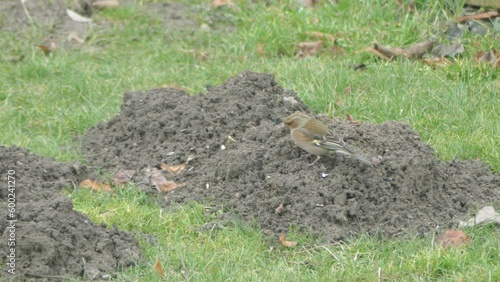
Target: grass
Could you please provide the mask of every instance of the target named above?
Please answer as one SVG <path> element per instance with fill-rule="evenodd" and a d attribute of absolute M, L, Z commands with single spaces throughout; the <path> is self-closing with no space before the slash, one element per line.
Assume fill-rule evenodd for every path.
<path fill-rule="evenodd" d="M 295 1 L 239 1 L 232 7 L 209 8 L 208 1 L 176 1 L 187 5 L 183 15 L 212 27 L 212 32 L 204 32 L 195 24 L 192 31 L 167 30 L 161 16 L 145 9 L 149 1 L 138 1 L 133 5 L 95 12 L 94 19 L 97 24 L 81 48 L 59 49 L 48 57 L 35 47 L 48 35 L 36 27 L 16 33 L 2 32 L 0 42 L 4 47 L 0 59 L 0 121 L 5 133 L 0 136 L 0 144 L 26 147 L 36 153 L 62 160 L 83 160 L 78 151 L 79 142 L 74 137 L 118 113 L 123 93 L 134 90 L 144 90 L 171 84 L 183 86 L 192 94 L 203 92 L 206 84 L 218 84 L 245 70 L 273 73 L 283 88 L 294 89 L 313 110 L 341 117 L 348 113 L 365 122 L 403 121 L 408 123 L 434 148 L 441 159 L 480 159 L 488 163 L 495 172 L 500 171 L 500 117 L 498 91 L 500 84 L 498 69 L 474 64 L 472 57 L 475 52 L 499 47 L 499 34 L 482 36 L 467 34 L 462 40 L 467 51 L 450 66 L 433 68 L 411 60 L 382 61 L 361 50 L 376 41 L 383 45 L 406 46 L 426 40 L 434 33 L 443 41 L 443 23 L 456 17 L 461 7 L 452 1 L 416 1 L 419 9 L 415 14 L 401 11 L 395 1 L 342 1 L 336 6 L 326 1 L 314 10 L 301 8 Z M 494 227 L 483 227 L 466 230 L 474 242 L 465 248 L 444 251 L 432 245 L 432 238 L 414 238 L 395 240 L 367 237 L 336 245 L 324 244 L 292 230 L 288 238 L 300 242 L 298 247 L 288 249 L 264 238 L 257 229 L 241 225 L 237 220 L 224 227 L 199 231 L 207 223 L 217 221 L 216 215 L 207 214 L 203 205 L 194 203 L 169 211 L 162 211 L 155 201 L 131 187 L 121 187 L 114 196 L 77 189 L 70 191 L 76 209 L 88 215 L 92 220 L 152 235 L 158 240 L 154 246 L 142 240 L 145 258 L 139 265 L 122 273 L 117 279 L 123 281 L 153 281 L 159 278 L 152 268 L 157 259 L 161 262 L 169 280 L 183 280 L 187 277 L 196 281 L 217 280 L 255 281 L 276 280 L 305 281 L 444 280 L 491 281 L 500 280 L 500 235 Z M 346 51 L 346 55 L 334 57 L 326 53 L 300 60 L 295 59 L 295 47 L 298 42 L 315 40 L 305 35 L 305 31 L 319 31 L 335 35 L 337 45 Z M 209 59 L 200 62 L 189 50 L 205 52 Z M 367 64 L 365 71 L 354 71 L 349 66 L 354 63 Z M 260 57 L 256 51 L 258 43 L 263 44 L 264 57 Z M 11 60 L 23 55 L 22 61 Z"/>

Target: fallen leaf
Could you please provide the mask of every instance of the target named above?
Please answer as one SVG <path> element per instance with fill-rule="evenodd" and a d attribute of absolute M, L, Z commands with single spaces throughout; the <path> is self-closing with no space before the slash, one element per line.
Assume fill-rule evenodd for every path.
<path fill-rule="evenodd" d="M 211 4 L 212 7 L 216 7 L 228 5 L 234 5 L 234 3 L 230 0 L 213 0 Z"/>
<path fill-rule="evenodd" d="M 286 240 L 286 236 L 285 234 L 281 234 L 279 237 L 279 242 L 283 245 L 287 247 L 293 247 L 297 245 L 298 243 L 294 241 L 288 241 Z"/>
<path fill-rule="evenodd" d="M 470 243 L 470 239 L 468 237 L 463 231 L 457 230 L 447 230 L 442 234 L 436 237 L 434 242 L 438 245 L 442 246 L 443 248 L 447 248 L 451 246 L 455 246 L 458 247 Z"/>
<path fill-rule="evenodd" d="M 344 102 L 342 100 L 338 99 L 335 101 L 335 105 L 338 107 L 342 107 L 344 104 Z"/>
<path fill-rule="evenodd" d="M 86 23 L 91 23 L 93 19 L 82 16 L 75 12 L 69 9 L 66 9 L 66 12 L 69 17 L 75 22 Z"/>
<path fill-rule="evenodd" d="M 280 214 L 282 212 L 283 208 L 284 207 L 282 203 L 276 208 L 275 209 L 275 214 Z"/>
<path fill-rule="evenodd" d="M 119 169 L 121 170 L 117 171 L 112 180 L 113 185 L 119 185 L 127 182 L 132 178 L 136 171 L 135 170 Z"/>
<path fill-rule="evenodd" d="M 321 51 L 324 43 L 324 41 L 319 41 L 315 42 L 303 42 L 298 44 L 298 51 L 296 57 L 297 58 L 304 58 L 308 56 L 312 56 Z"/>
<path fill-rule="evenodd" d="M 349 86 L 345 88 L 343 92 L 345 94 L 350 94 L 352 91 L 352 86 Z"/>
<path fill-rule="evenodd" d="M 167 181 L 163 183 L 158 187 L 158 188 L 160 192 L 167 193 L 179 188 L 185 187 L 187 184 L 187 182 L 185 182 L 177 184 L 176 182 L 172 181 Z"/>
<path fill-rule="evenodd" d="M 257 53 L 261 58 L 264 57 L 264 52 L 263 45 L 262 43 L 258 43 L 256 49 Z"/>
<path fill-rule="evenodd" d="M 173 176 L 177 175 L 184 170 L 186 164 L 174 165 L 167 165 L 163 163 L 161 163 L 160 166 L 162 170 L 164 170 L 169 171 Z"/>
<path fill-rule="evenodd" d="M 311 21 L 312 24 L 316 25 L 320 23 L 320 19 L 318 18 L 313 18 Z"/>
<path fill-rule="evenodd" d="M 168 181 L 162 173 L 161 171 L 154 167 L 150 167 L 147 169 L 147 173 L 149 176 L 150 180 L 150 184 L 156 187 L 156 189 L 160 192 L 166 193 L 185 186 L 187 185 L 187 182 L 177 184 L 176 182 L 172 181 Z"/>
<path fill-rule="evenodd" d="M 93 181 L 94 180 L 86 179 L 80 183 L 80 186 L 83 188 L 88 188 L 95 191 L 103 191 L 108 192 L 112 191 L 112 189 L 110 185 Z"/>
<path fill-rule="evenodd" d="M 119 5 L 119 4 L 118 0 L 97 0 L 99 1 L 94 1 L 91 3 L 92 7 L 94 7 L 98 9 L 103 9 L 107 8 L 118 7 Z"/>
<path fill-rule="evenodd" d="M 464 23 L 470 20 L 480 20 L 487 19 L 500 16 L 500 13 L 495 11 L 489 11 L 491 12 L 487 12 L 473 15 L 468 15 L 457 18 L 456 21 L 460 23 Z"/>
<path fill-rule="evenodd" d="M 332 42 L 336 41 L 335 40 L 335 38 L 333 35 L 320 32 L 316 31 L 306 31 L 305 34 L 313 38 L 321 40 L 324 39 L 328 40 Z"/>
<path fill-rule="evenodd" d="M 426 41 L 421 43 L 417 43 L 406 49 L 400 47 L 396 47 L 392 48 L 382 46 L 375 42 L 373 48 L 368 47 L 366 50 L 373 53 L 378 56 L 382 58 L 387 60 L 391 59 L 395 57 L 401 57 L 403 56 L 409 58 L 416 58 L 420 59 L 426 53 L 430 51 L 433 47 L 435 43 L 431 41 Z"/>
<path fill-rule="evenodd" d="M 349 113 L 346 113 L 346 119 L 352 123 L 354 124 L 358 124 L 359 122 L 358 120 L 354 120 L 353 116 Z"/>
<path fill-rule="evenodd" d="M 154 266 L 154 269 L 155 271 L 159 276 L 161 279 L 164 275 L 164 271 L 162 266 L 160 260 L 157 260 Z"/>

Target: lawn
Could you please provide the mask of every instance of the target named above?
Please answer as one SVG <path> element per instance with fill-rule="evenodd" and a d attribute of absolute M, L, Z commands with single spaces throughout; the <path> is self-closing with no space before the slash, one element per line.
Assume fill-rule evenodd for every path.
<path fill-rule="evenodd" d="M 500 50 L 500 32 L 490 32 L 484 35 L 465 32 L 461 38 L 465 51 L 451 60 L 451 65 L 430 66 L 419 60 L 402 58 L 386 61 L 364 50 L 375 42 L 385 46 L 409 46 L 431 38 L 447 44 L 446 26 L 460 16 L 463 5 L 454 1 L 416 1 L 416 11 L 409 11 L 395 1 L 323 1 L 313 9 L 303 7 L 296 1 L 235 1 L 234 5 L 211 7 L 209 1 L 192 1 L 172 1 L 170 7 L 176 7 L 177 16 L 166 15 L 151 1 L 135 1 L 117 8 L 94 11 L 94 28 L 80 45 L 59 48 L 47 55 L 37 47 L 47 35 L 46 31 L 34 27 L 16 32 L 1 31 L 0 42 L 4 47 L 0 59 L 0 120 L 4 133 L 0 137 L 0 144 L 25 147 L 38 154 L 62 160 L 85 161 L 79 151 L 78 136 L 93 126 L 118 114 L 124 92 L 175 85 L 196 96 L 206 91 L 206 85 L 217 85 L 246 70 L 273 73 L 282 87 L 296 91 L 305 103 L 316 112 L 344 118 L 348 113 L 361 122 L 382 122 L 392 120 L 407 122 L 443 161 L 479 159 L 489 164 L 497 174 L 500 170 L 500 111 L 499 106 L 500 70 L 488 64 L 477 64 L 473 57 L 478 51 Z M 159 261 L 165 273 L 165 280 L 220 281 L 396 281 L 407 280 L 500 281 L 500 232 L 494 225 L 465 229 L 471 240 L 471 245 L 445 250 L 434 245 L 432 236 L 391 239 L 365 236 L 332 244 L 291 229 L 287 239 L 299 242 L 298 247 L 288 248 L 265 238 L 258 229 L 236 221 L 226 226 L 200 231 L 200 227 L 217 219 L 217 214 L 206 214 L 212 207 L 195 202 L 169 210 L 161 210 L 157 197 L 144 194 L 131 185 L 117 188 L 115 194 L 98 193 L 68 187 L 67 193 L 74 201 L 75 209 L 87 215 L 95 222 L 152 235 L 154 243 L 138 234 L 146 261 L 119 274 L 117 281 L 150 281 L 161 280 L 153 266 Z M 316 41 L 306 31 L 316 31 L 333 35 L 335 40 L 325 40 L 325 51 L 302 59 L 295 57 L 299 42 Z M 352 69 L 352 64 L 366 64 L 363 70 Z"/>

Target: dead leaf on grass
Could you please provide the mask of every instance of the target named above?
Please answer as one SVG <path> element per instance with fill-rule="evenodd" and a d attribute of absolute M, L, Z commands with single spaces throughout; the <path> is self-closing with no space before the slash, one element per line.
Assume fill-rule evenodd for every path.
<path fill-rule="evenodd" d="M 304 58 L 308 56 L 312 56 L 321 51 L 323 47 L 324 41 L 319 41 L 315 42 L 303 42 L 298 44 L 298 51 L 296 57 L 297 58 Z"/>
<path fill-rule="evenodd" d="M 160 260 L 157 260 L 154 266 L 154 269 L 155 271 L 159 276 L 161 279 L 164 275 L 164 271 L 161 263 Z"/>
<path fill-rule="evenodd" d="M 464 23 L 470 20 L 480 20 L 487 19 L 500 16 L 500 13 L 496 11 L 491 11 L 487 12 L 473 15 L 468 15 L 457 18 L 456 21 L 460 23 Z"/>
<path fill-rule="evenodd" d="M 459 247 L 469 243 L 471 242 L 467 235 L 462 231 L 458 230 L 447 230 L 442 234 L 436 237 L 434 242 L 444 248 L 449 248 L 447 247 L 454 246 Z"/>
<path fill-rule="evenodd" d="M 421 43 L 417 43 L 406 49 L 399 47 L 395 47 L 391 48 L 382 46 L 377 43 L 373 43 L 373 48 L 368 47 L 364 50 L 371 52 L 380 57 L 387 60 L 397 57 L 417 58 L 418 59 L 422 58 L 423 55 L 428 52 L 431 51 L 435 43 L 431 41 L 426 41 Z"/>
<path fill-rule="evenodd" d="M 119 185 L 127 182 L 132 178 L 136 171 L 134 170 L 121 169 L 117 171 L 112 180 L 113 185 Z"/>
<path fill-rule="evenodd" d="M 288 241 L 286 240 L 286 236 L 285 234 L 281 234 L 279 237 L 279 242 L 283 245 L 287 247 L 293 247 L 297 245 L 298 243 L 294 241 Z"/>
<path fill-rule="evenodd" d="M 84 179 L 80 184 L 80 186 L 83 188 L 87 188 L 96 191 L 100 191 L 111 192 L 112 190 L 111 186 L 107 184 L 96 182 L 92 180 L 88 179 Z"/>

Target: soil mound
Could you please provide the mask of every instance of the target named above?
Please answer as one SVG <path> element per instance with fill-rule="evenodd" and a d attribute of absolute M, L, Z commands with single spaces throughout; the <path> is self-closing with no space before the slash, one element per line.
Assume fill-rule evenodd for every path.
<path fill-rule="evenodd" d="M 86 279 L 112 277 L 119 269 L 137 263 L 141 257 L 137 240 L 129 234 L 115 229 L 107 230 L 105 226 L 96 226 L 85 216 L 73 210 L 72 201 L 60 191 L 62 189 L 80 181 L 90 174 L 87 168 L 77 163 L 63 163 L 31 154 L 27 150 L 15 147 L 0 147 L 0 166 L 4 187 L 0 192 L 1 207 L 0 211 L 2 240 L 6 244 L 12 233 L 6 228 L 13 225 L 6 221 L 9 215 L 7 205 L 9 192 L 6 186 L 8 171 L 14 171 L 16 207 L 15 218 L 15 244 L 15 276 L 2 270 L 3 279 L 25 281 L 29 278 L 48 279 L 52 281 L 82 277 Z M 2 261 L 7 262 L 8 249 L 5 245 L 0 251 Z"/>
<path fill-rule="evenodd" d="M 382 156 L 384 162 L 372 168 L 356 160 L 338 156 L 320 159 L 319 165 L 307 167 L 314 158 L 294 145 L 280 120 L 297 110 L 308 111 L 295 92 L 285 90 L 278 86 L 272 75 L 246 72 L 217 87 L 209 86 L 207 94 L 192 97 L 177 89 L 158 89 L 147 92 L 126 93 L 120 114 L 90 130 L 83 138 L 83 152 L 89 162 L 112 172 L 122 168 L 142 171 L 133 181 L 143 184 L 146 190 L 155 191 L 145 178 L 144 169 L 148 166 L 159 166 L 162 162 L 171 165 L 183 163 L 191 156 L 195 157 L 182 173 L 174 177 L 165 172 L 165 176 L 177 182 L 188 182 L 187 186 L 167 194 L 165 205 L 192 200 L 213 202 L 235 212 L 249 222 L 256 220 L 266 232 L 275 235 L 286 231 L 293 225 L 331 240 L 357 235 L 361 232 L 380 233 L 390 236 L 405 234 L 420 234 L 434 230 L 437 226 L 448 227 L 477 207 L 500 201 L 500 176 L 491 173 L 489 167 L 479 161 L 473 161 L 442 163 L 436 158 L 432 148 L 422 142 L 417 134 L 405 123 L 391 121 L 380 124 L 364 123 L 356 124 L 343 120 L 330 120 L 318 116 L 350 145 L 369 157 Z"/>

